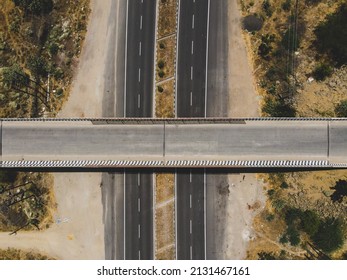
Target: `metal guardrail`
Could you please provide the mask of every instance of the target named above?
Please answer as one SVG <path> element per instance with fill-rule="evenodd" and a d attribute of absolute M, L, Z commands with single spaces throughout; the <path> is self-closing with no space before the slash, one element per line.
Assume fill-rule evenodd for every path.
<path fill-rule="evenodd" d="M 0 121 L 13 122 L 26 121 L 31 122 L 81 122 L 86 121 L 91 122 L 94 124 L 164 124 L 162 123 L 171 124 L 209 124 L 216 123 L 221 124 L 225 123 L 236 124 L 241 124 L 247 121 L 347 121 L 347 118 L 302 118 L 286 117 L 282 118 L 272 117 L 258 117 L 254 118 L 174 118 L 108 118 L 0 118 Z"/>
<path fill-rule="evenodd" d="M 45 161 L 38 160 L 36 161 L 27 161 L 4 161 L 0 162 L 0 167 L 3 168 L 97 168 L 153 168 L 189 168 L 193 167 L 200 168 L 267 168 L 298 168 L 302 167 L 313 168 L 346 168 L 347 164 L 342 163 L 338 164 L 330 163 L 329 161 L 305 160 L 300 161 L 278 160 L 261 160 L 247 161 L 238 160 L 234 161 L 192 160 L 170 160 L 165 162 L 160 160 L 152 161 L 137 161 L 133 160 L 125 161 L 101 160 L 67 160 Z"/>

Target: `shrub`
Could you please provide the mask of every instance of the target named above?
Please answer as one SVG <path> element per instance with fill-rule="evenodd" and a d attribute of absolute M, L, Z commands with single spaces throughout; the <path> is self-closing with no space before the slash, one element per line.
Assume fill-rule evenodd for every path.
<path fill-rule="evenodd" d="M 332 72 L 333 74 L 333 69 L 329 64 L 325 63 L 320 63 L 322 64 L 317 65 L 314 70 L 313 72 L 313 76 L 316 80 L 321 81 L 322 81 L 327 77 L 331 76 Z"/>
<path fill-rule="evenodd" d="M 273 189 L 271 189 L 267 191 L 267 193 L 270 198 L 275 194 L 275 190 Z"/>
<path fill-rule="evenodd" d="M 334 193 L 330 196 L 332 200 L 332 201 L 341 203 L 343 199 L 344 196 L 347 196 L 347 181 L 345 180 L 338 180 L 333 188 L 330 189 L 335 189 Z"/>
<path fill-rule="evenodd" d="M 289 11 L 291 7 L 291 0 L 285 0 L 282 4 L 281 6 L 284 11 Z"/>
<path fill-rule="evenodd" d="M 274 253 L 272 252 L 268 252 L 262 251 L 258 253 L 258 259 L 261 260 L 275 260 L 277 259 Z"/>
<path fill-rule="evenodd" d="M 159 43 L 159 48 L 161 49 L 165 49 L 166 47 L 166 45 L 162 42 Z"/>
<path fill-rule="evenodd" d="M 336 116 L 341 117 L 347 117 L 347 99 L 342 101 L 335 107 L 335 112 Z"/>
<path fill-rule="evenodd" d="M 293 106 L 284 102 L 284 100 L 275 99 L 269 98 L 265 98 L 265 103 L 262 108 L 262 111 L 267 114 L 273 117 L 294 117 L 296 112 Z"/>
<path fill-rule="evenodd" d="M 265 13 L 268 17 L 271 17 L 273 12 L 271 5 L 269 0 L 264 0 L 262 4 L 262 7 Z"/>
<path fill-rule="evenodd" d="M 165 72 L 162 70 L 161 69 L 158 73 L 159 77 L 162 78 L 165 76 Z"/>
<path fill-rule="evenodd" d="M 159 60 L 158 63 L 158 67 L 161 69 L 163 69 L 165 65 L 165 64 L 163 60 Z"/>
<path fill-rule="evenodd" d="M 244 17 L 242 22 L 243 24 L 243 28 L 249 32 L 258 31 L 262 28 L 263 24 L 263 20 L 259 18 L 254 15 L 249 15 L 245 17 Z"/>
<path fill-rule="evenodd" d="M 159 92 L 162 93 L 164 90 L 162 86 L 159 86 L 157 87 Z"/>
<path fill-rule="evenodd" d="M 57 54 L 59 49 L 59 46 L 55 43 L 53 43 L 49 45 L 48 49 L 51 55 L 53 56 Z"/>

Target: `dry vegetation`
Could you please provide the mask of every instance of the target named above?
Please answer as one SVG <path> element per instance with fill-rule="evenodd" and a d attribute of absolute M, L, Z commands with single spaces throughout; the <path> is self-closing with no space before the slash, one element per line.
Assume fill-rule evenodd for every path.
<path fill-rule="evenodd" d="M 176 46 L 176 34 L 177 0 L 160 0 L 159 5 L 158 28 L 156 80 L 155 114 L 157 118 L 173 118 L 175 115 L 174 111 L 175 81 L 175 68 Z M 156 208 L 155 212 L 156 236 L 156 259 L 175 259 L 175 239 L 174 216 L 175 210 L 174 205 L 174 174 L 170 173 L 161 173 L 156 175 Z"/>
<path fill-rule="evenodd" d="M 48 256 L 40 254 L 40 253 L 32 251 L 29 251 L 29 252 L 16 249 L 12 248 L 10 248 L 3 250 L 4 249 L 0 249 L 0 260 L 53 260 L 53 259 L 48 257 Z"/>
<path fill-rule="evenodd" d="M 52 191 L 53 187 L 53 178 L 51 174 L 12 172 L 1 171 L 0 196 L 0 231 L 10 231 L 14 232 L 18 230 L 31 230 L 36 229 L 41 230 L 49 227 L 53 220 L 53 213 L 56 208 L 54 194 Z"/>
<path fill-rule="evenodd" d="M 175 259 L 175 232 L 173 215 L 175 211 L 174 206 L 175 206 L 174 195 L 174 174 L 170 173 L 157 173 L 156 176 L 156 209 L 155 213 L 156 227 L 156 259 Z"/>
<path fill-rule="evenodd" d="M 315 30 L 327 20 L 328 16 L 338 12 L 344 0 L 308 0 L 298 1 L 296 33 L 296 42 L 291 42 L 289 38 L 295 33 L 290 30 L 293 23 L 295 8 L 295 0 L 263 0 L 259 1 L 241 0 L 241 5 L 244 16 L 253 15 L 264 23 L 260 30 L 244 33 L 253 62 L 259 93 L 263 96 L 262 115 L 279 116 L 317 117 L 336 117 L 336 106 L 342 101 L 347 99 L 347 70 L 345 66 L 335 62 L 331 55 L 318 51 L 317 47 Z M 300 218 L 294 218 L 294 224 L 288 221 L 288 214 L 292 209 L 318 216 L 321 224 L 330 220 L 341 222 L 342 236 L 344 242 L 346 238 L 347 215 L 347 199 L 343 195 L 341 201 L 333 201 L 332 196 L 339 180 L 347 180 L 347 171 L 322 171 L 320 172 L 311 172 L 263 175 L 268 185 L 268 199 L 266 209 L 256 217 L 254 224 L 257 238 L 250 243 L 248 254 L 249 259 L 273 257 L 283 259 L 303 259 L 309 250 L 308 243 L 319 243 L 318 233 L 307 234 L 300 223 Z M 324 251 L 331 258 L 345 258 L 347 249 L 346 241 L 336 249 Z M 322 79 L 317 75 L 317 68 L 323 64 L 327 70 Z M 265 252 L 272 256 L 259 256 Z M 292 237 L 293 244 L 286 239 Z M 288 43 L 293 46 L 288 48 Z M 292 233 L 287 234 L 290 229 Z"/>
<path fill-rule="evenodd" d="M 36 117 L 55 116 L 68 96 L 74 72 L 85 36 L 89 12 L 89 0 L 82 0 L 70 1 L 62 0 L 54 1 L 48 0 L 36 2 L 35 6 L 33 1 L 15 0 L 0 0 L 0 117 Z M 0 231 L 8 231 L 42 229 L 48 227 L 52 220 L 52 212 L 55 208 L 53 189 L 53 178 L 50 174 L 28 173 L 16 173 L 1 171 L 0 186 Z"/>

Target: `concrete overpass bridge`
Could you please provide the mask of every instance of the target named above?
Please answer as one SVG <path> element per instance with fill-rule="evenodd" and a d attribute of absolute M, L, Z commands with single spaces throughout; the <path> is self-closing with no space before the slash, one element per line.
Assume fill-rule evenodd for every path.
<path fill-rule="evenodd" d="M 347 118 L 241 118 L 237 119 L 225 118 L 191 119 L 106 119 L 0 119 L 0 169 L 20 169 L 25 170 L 36 169 L 46 171 L 83 169 L 94 170 L 121 168 L 239 168 L 254 169 L 258 168 L 313 169 L 347 168 Z"/>

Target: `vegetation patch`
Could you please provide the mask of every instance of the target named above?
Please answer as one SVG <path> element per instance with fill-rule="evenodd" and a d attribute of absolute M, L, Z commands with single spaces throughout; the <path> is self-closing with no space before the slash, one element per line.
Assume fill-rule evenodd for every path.
<path fill-rule="evenodd" d="M 0 231 L 11 231 L 13 235 L 20 230 L 31 230 L 35 229 L 39 230 L 48 228 L 53 219 L 52 214 L 56 207 L 54 196 L 52 191 L 53 185 L 53 178 L 50 174 L 13 172 L 9 171 L 0 171 L 0 177 L 1 181 L 0 186 Z"/>
<path fill-rule="evenodd" d="M 25 251 L 17 249 L 11 248 L 7 248 L 9 249 L 0 249 L 0 260 L 53 260 L 53 258 L 51 258 L 45 255 L 43 255 L 40 253 L 32 251 Z"/>
<path fill-rule="evenodd" d="M 85 35 L 89 13 L 89 0 L 64 1 L 42 0 L 0 0 L 0 118 L 11 118 L 54 117 L 57 113 L 68 96 L 74 71 L 76 67 Z M 53 178 L 50 174 L 30 173 L 17 173 L 0 171 L 0 230 L 15 232 L 19 230 L 44 229 L 52 222 L 52 212 L 55 208 L 53 190 Z"/>
<path fill-rule="evenodd" d="M 174 193 L 174 174 L 170 173 L 156 173 L 156 208 L 155 213 L 156 235 L 156 259 L 175 259 L 175 236 L 174 219 L 173 215 L 175 210 Z"/>

